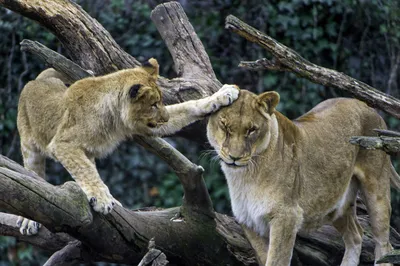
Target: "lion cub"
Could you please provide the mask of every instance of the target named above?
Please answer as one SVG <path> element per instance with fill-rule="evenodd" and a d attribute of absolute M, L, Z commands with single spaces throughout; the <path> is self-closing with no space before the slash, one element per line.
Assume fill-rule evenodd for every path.
<path fill-rule="evenodd" d="M 358 135 L 369 136 L 374 135 L 373 128 L 386 128 L 384 121 L 374 110 L 359 100 L 341 98 L 324 101 L 307 113 L 293 122 L 274 109 L 279 101 L 279 94 L 275 92 L 266 92 L 258 96 L 248 91 L 241 90 L 238 100 L 228 107 L 222 109 L 211 116 L 208 123 L 207 133 L 209 141 L 221 159 L 221 166 L 227 180 L 233 212 L 237 220 L 242 226 L 252 246 L 255 250 L 260 264 L 271 266 L 290 265 L 296 235 L 299 230 L 308 230 L 317 228 L 329 222 L 342 234 L 346 249 L 341 265 L 358 265 L 361 251 L 363 230 L 357 221 L 356 212 L 356 198 L 359 190 L 368 209 L 375 242 L 375 260 L 390 251 L 389 234 L 391 208 L 390 203 L 390 183 L 400 190 L 400 178 L 393 168 L 388 155 L 381 151 L 368 151 L 349 144 L 349 137 Z"/>
<path fill-rule="evenodd" d="M 161 136 L 175 133 L 184 127 L 225 106 L 230 104 L 237 99 L 239 91 L 235 85 L 225 85 L 213 95 L 205 98 L 167 106 L 163 105 L 161 92 L 156 83 L 160 67 L 155 59 L 150 59 L 146 66 L 118 71 L 104 76 L 87 78 L 77 81 L 68 88 L 64 84 L 58 77 L 51 77 L 57 74 L 54 70 L 47 70 L 25 86 L 19 100 L 17 124 L 21 139 L 21 148 L 25 167 L 35 172 L 41 177 L 45 178 L 45 156 L 50 157 L 58 161 L 64 166 L 86 194 L 90 203 L 95 211 L 107 214 L 112 210 L 115 203 L 120 203 L 111 196 L 108 188 L 101 179 L 95 165 L 95 158 L 104 157 L 113 151 L 117 145 L 134 134 L 149 136 Z M 27 220 L 20 219 L 18 224 L 22 233 L 31 234 L 36 233 L 38 228 L 37 223 Z"/>

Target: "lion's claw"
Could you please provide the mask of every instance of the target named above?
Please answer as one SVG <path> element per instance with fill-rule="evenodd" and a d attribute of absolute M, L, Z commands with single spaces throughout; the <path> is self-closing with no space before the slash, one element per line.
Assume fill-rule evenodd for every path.
<path fill-rule="evenodd" d="M 93 208 L 94 211 L 99 212 L 103 214 L 108 214 L 112 211 L 113 207 L 114 199 L 110 193 L 108 187 L 105 186 L 98 188 L 95 191 L 93 188 L 87 189 L 83 188 L 83 189 L 87 196 L 89 203 Z"/>

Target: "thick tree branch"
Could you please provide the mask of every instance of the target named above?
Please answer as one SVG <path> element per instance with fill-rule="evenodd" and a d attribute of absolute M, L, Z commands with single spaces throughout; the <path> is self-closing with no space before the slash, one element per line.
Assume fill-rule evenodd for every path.
<path fill-rule="evenodd" d="M 226 19 L 226 28 L 236 33 L 250 41 L 258 44 L 271 53 L 276 61 L 276 64 L 262 64 L 265 59 L 251 64 L 253 68 L 257 65 L 266 67 L 267 69 L 276 70 L 277 65 L 282 66 L 299 75 L 317 83 L 328 86 L 347 91 L 357 98 L 366 102 L 370 105 L 381 109 L 397 118 L 400 118 L 400 100 L 384 93 L 362 82 L 352 78 L 344 74 L 331 69 L 321 67 L 310 62 L 291 49 L 287 47 L 265 34 L 250 26 L 232 15 L 229 15 Z"/>
<path fill-rule="evenodd" d="M 218 233 L 217 228 L 225 232 L 240 232 L 240 227 L 229 218 L 230 222 L 221 223 L 219 219 L 196 219 L 196 217 L 185 216 L 175 219 L 179 213 L 179 207 L 161 211 L 141 212 L 135 212 L 116 206 L 112 212 L 105 216 L 91 211 L 90 207 L 84 194 L 76 183 L 68 182 L 60 187 L 53 186 L 43 181 L 35 180 L 30 172 L 8 160 L 1 160 L 7 162 L 7 165 L 0 165 L 0 209 L 30 218 L 43 224 L 52 231 L 59 232 L 66 232 L 90 248 L 90 253 L 92 261 L 106 261 L 130 264 L 137 264 L 147 251 L 148 241 L 154 237 L 157 244 L 157 248 L 165 254 L 170 262 L 191 265 L 199 264 L 210 265 L 222 264 L 241 265 L 241 261 L 251 261 L 252 252 L 245 252 L 250 249 L 243 235 L 235 234 L 236 242 L 229 241 L 225 238 L 225 234 Z M 209 257 L 215 250 L 219 250 L 220 257 Z M 234 253 L 245 255 L 244 258 L 235 258 Z M 23 173 L 15 171 L 10 169 L 20 169 Z M 86 217 L 92 217 L 91 224 Z M 227 248 L 228 244 L 234 252 Z M 198 249 L 205 252 L 198 253 Z"/>
<path fill-rule="evenodd" d="M 200 40 L 194 30 L 180 4 L 176 2 L 171 2 L 159 5 L 152 11 L 151 17 L 168 48 L 173 58 L 176 71 L 178 75 L 187 78 L 198 78 L 197 75 L 200 74 L 212 80 L 217 81 L 208 56 Z M 215 84 L 220 88 L 221 84 Z"/>
<path fill-rule="evenodd" d="M 77 64 L 68 59 L 56 52 L 48 48 L 41 44 L 41 43 L 25 39 L 20 43 L 21 51 L 28 52 L 39 58 L 43 62 L 48 66 L 54 67 L 58 71 L 68 77 L 70 84 L 77 80 L 90 76 L 90 73 L 86 71 Z"/>
<path fill-rule="evenodd" d="M 110 35 L 99 22 L 91 17 L 78 5 L 72 1 L 58 0 L 51 1 L 31 0 L 0 0 L 0 5 L 5 7 L 33 20 L 45 27 L 56 36 L 62 42 L 68 53 L 71 59 L 85 69 L 90 69 L 96 74 L 105 74 L 116 70 L 141 65 L 138 61 L 122 50 Z M 89 56 L 91 60 L 87 60 Z"/>

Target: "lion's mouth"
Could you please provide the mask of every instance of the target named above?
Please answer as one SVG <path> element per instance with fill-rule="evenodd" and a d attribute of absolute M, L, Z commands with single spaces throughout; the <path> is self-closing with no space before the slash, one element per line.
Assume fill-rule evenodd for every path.
<path fill-rule="evenodd" d="M 165 124 L 164 122 L 150 122 L 146 124 L 148 125 L 147 126 L 150 128 L 158 128 Z"/>
<path fill-rule="evenodd" d="M 250 160 L 236 161 L 224 159 L 223 157 L 220 157 L 222 162 L 228 166 L 234 168 L 238 168 L 247 166 L 247 165 L 249 161 Z"/>
<path fill-rule="evenodd" d="M 234 168 L 239 168 L 244 166 L 246 165 L 239 165 L 234 162 L 230 163 L 228 163 L 224 161 L 223 162 L 228 166 Z"/>

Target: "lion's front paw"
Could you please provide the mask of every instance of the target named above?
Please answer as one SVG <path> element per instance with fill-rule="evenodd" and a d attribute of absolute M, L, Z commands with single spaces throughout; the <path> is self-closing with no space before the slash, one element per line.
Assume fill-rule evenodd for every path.
<path fill-rule="evenodd" d="M 30 220 L 21 216 L 19 216 L 16 224 L 19 229 L 20 233 L 23 235 L 33 235 L 37 234 L 41 226 L 41 224 L 37 222 Z"/>
<path fill-rule="evenodd" d="M 120 204 L 120 203 L 114 199 L 112 195 L 110 193 L 108 187 L 104 185 L 104 187 L 93 189 L 95 188 L 91 188 L 87 189 L 83 188 L 84 191 L 87 196 L 88 199 L 91 206 L 93 207 L 94 211 L 99 212 L 103 214 L 109 214 L 112 210 L 115 204 L 121 205 Z"/>
<path fill-rule="evenodd" d="M 218 100 L 221 105 L 222 106 L 226 106 L 231 104 L 238 98 L 240 89 L 239 88 L 237 85 L 231 84 L 224 84 L 222 88 L 214 95 L 216 95 Z"/>
<path fill-rule="evenodd" d="M 209 108 L 208 113 L 212 113 L 218 111 L 221 107 L 230 105 L 231 104 L 238 98 L 240 90 L 238 86 L 225 84 L 220 90 L 211 96 L 211 101 L 208 110 Z"/>

